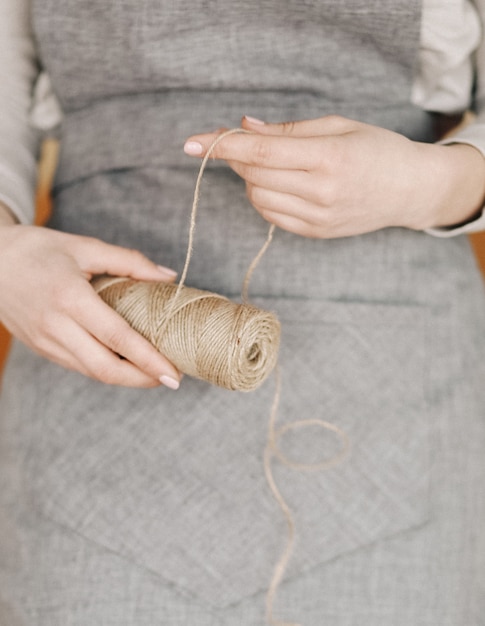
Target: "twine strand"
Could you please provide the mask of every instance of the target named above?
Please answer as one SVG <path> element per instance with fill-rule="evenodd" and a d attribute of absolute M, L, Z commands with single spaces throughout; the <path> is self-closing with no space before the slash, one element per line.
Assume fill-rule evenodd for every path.
<path fill-rule="evenodd" d="M 248 303 L 249 299 L 248 297 L 249 285 L 251 279 L 254 271 L 263 257 L 272 241 L 275 228 L 275 224 L 271 224 L 268 232 L 267 237 L 263 245 L 260 250 L 251 263 L 246 273 L 243 283 L 241 298 L 244 303 Z"/>
<path fill-rule="evenodd" d="M 209 147 L 201 163 L 196 181 L 193 198 L 190 220 L 187 250 L 184 265 L 176 291 L 174 295 L 171 307 L 167 315 L 167 320 L 170 319 L 173 310 L 185 283 L 193 252 L 197 216 L 200 197 L 200 190 L 203 177 L 207 164 L 216 146 L 226 137 L 233 134 L 251 134 L 250 131 L 240 128 L 234 128 L 221 133 L 212 143 Z M 256 258 L 257 262 L 251 264 L 252 268 L 251 274 L 254 269 L 266 250 L 267 246 L 263 245 L 263 252 L 258 254 Z M 272 236 L 272 231 L 270 236 L 268 235 L 269 240 Z M 166 330 L 164 326 L 162 330 Z"/>

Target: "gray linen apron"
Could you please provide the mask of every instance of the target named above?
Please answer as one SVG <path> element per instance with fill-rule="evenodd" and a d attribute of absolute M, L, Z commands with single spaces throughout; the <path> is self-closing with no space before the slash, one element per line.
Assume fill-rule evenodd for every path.
<path fill-rule="evenodd" d="M 338 241 L 308 240 L 280 230 L 253 279 L 253 302 L 277 311 L 283 324 L 281 359 L 284 384 L 278 423 L 319 416 L 343 428 L 353 444 L 350 459 L 330 470 L 307 474 L 274 463 L 275 478 L 296 517 L 299 539 L 275 606 L 276 614 L 309 626 L 477 626 L 485 624 L 485 364 L 485 312 L 481 281 L 466 239 L 438 240 L 421 233 L 396 228 Z M 271 380 L 253 394 L 230 392 L 185 378 L 179 392 L 112 388 L 59 368 L 15 344 L 5 376 L 1 404 L 0 623 L 4 626 L 254 626 L 264 624 L 264 595 L 286 536 L 285 522 L 264 481 L 262 458 L 273 387 Z M 189 215 L 197 164 L 182 153 L 183 140 L 192 133 L 238 124 L 244 112 L 270 120 L 304 119 L 336 113 L 384 126 L 421 141 L 434 140 L 432 117 L 409 103 L 419 35 L 420 3 L 415 0 L 274 0 L 170 2 L 166 0 L 37 0 L 33 12 L 40 53 L 65 111 L 62 154 L 55 189 L 55 212 L 50 226 L 140 249 L 158 262 L 181 269 L 186 249 Z M 242 182 L 221 163 L 214 163 L 206 174 L 189 284 L 237 297 L 245 270 L 264 239 L 268 226 L 247 203 Z M 294 459 L 307 462 L 332 455 L 339 443 L 332 435 L 309 428 L 287 437 L 281 446 Z"/>

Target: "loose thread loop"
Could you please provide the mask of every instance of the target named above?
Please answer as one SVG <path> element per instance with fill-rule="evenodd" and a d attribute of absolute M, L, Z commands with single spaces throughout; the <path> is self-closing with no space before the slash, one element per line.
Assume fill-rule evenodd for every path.
<path fill-rule="evenodd" d="M 278 364 L 275 370 L 276 383 L 274 396 L 269 419 L 267 441 L 264 452 L 264 469 L 266 480 L 274 497 L 281 509 L 287 522 L 287 542 L 284 550 L 274 568 L 273 575 L 266 594 L 266 621 L 273 626 L 302 626 L 298 623 L 286 622 L 275 619 L 273 615 L 273 605 L 277 590 L 280 584 L 285 572 L 293 551 L 296 530 L 293 515 L 290 508 L 284 499 L 279 490 L 274 479 L 271 465 L 271 461 L 274 450 L 274 428 L 279 404 L 281 389 L 281 376 Z"/>
<path fill-rule="evenodd" d="M 276 379 L 275 392 L 269 418 L 267 440 L 264 452 L 264 470 L 266 479 L 272 494 L 279 506 L 285 518 L 287 525 L 287 537 L 286 544 L 282 553 L 274 568 L 272 578 L 266 594 L 266 621 L 272 626 L 302 626 L 298 623 L 282 621 L 273 616 L 273 607 L 276 594 L 285 573 L 293 552 L 296 532 L 296 527 L 292 511 L 277 486 L 273 474 L 271 462 L 274 455 L 284 466 L 300 471 L 316 471 L 330 468 L 340 464 L 350 452 L 350 441 L 346 433 L 335 425 L 323 420 L 314 418 L 299 420 L 286 424 L 277 429 L 276 420 L 281 392 L 281 373 L 278 364 L 275 369 L 275 375 Z M 278 439 L 288 431 L 306 427 L 307 426 L 318 426 L 324 429 L 332 431 L 338 435 L 342 442 L 342 448 L 335 456 L 326 461 L 310 464 L 296 463 L 288 459 L 278 447 Z"/>

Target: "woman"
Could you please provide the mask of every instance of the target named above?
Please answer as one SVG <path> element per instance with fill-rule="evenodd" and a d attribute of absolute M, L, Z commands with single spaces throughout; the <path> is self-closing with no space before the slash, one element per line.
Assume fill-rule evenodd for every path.
<path fill-rule="evenodd" d="M 195 3 L 186 6 L 150 0 L 139 2 L 4 2 L 7 51 L 4 71 L 12 86 L 3 99 L 8 149 L 3 149 L 0 319 L 17 337 L 2 385 L 0 602 L 2 622 L 11 625 L 95 624 L 254 625 L 263 623 L 265 594 L 285 539 L 285 521 L 264 480 L 262 457 L 273 388 L 270 382 L 248 397 L 186 378 L 178 392 L 180 373 L 98 299 L 88 280 L 101 272 L 144 280 L 173 280 L 185 257 L 189 212 L 198 161 L 215 137 L 214 126 L 241 124 L 254 134 L 226 137 L 215 149 L 216 163 L 207 171 L 189 284 L 237 297 L 245 270 L 265 238 L 268 221 L 280 227 L 251 284 L 252 300 L 278 312 L 283 325 L 281 425 L 301 416 L 322 418 L 346 432 L 353 448 L 347 459 L 332 469 L 307 474 L 273 461 L 274 477 L 295 518 L 299 540 L 267 621 L 299 621 L 306 625 L 480 625 L 485 601 L 483 360 L 485 320 L 481 279 L 463 232 L 481 228 L 485 178 L 483 124 L 479 120 L 440 146 L 439 122 L 453 120 L 473 102 L 480 112 L 484 66 L 479 35 L 484 2 L 395 1 Z M 32 212 L 27 190 L 33 150 L 26 114 L 38 64 L 48 72 L 63 115 L 61 156 L 54 192 L 55 206 L 49 229 L 28 227 Z M 285 438 L 281 445 L 292 459 L 309 463 L 333 456 L 340 442 L 310 427 Z M 268 120 L 307 120 L 282 125 Z"/>

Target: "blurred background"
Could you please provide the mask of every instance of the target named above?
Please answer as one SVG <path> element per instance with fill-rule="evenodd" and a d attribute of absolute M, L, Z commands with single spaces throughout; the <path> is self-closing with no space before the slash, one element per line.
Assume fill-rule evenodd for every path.
<path fill-rule="evenodd" d="M 42 148 L 39 169 L 39 176 L 36 196 L 37 216 L 36 223 L 41 224 L 45 221 L 49 213 L 51 204 L 50 197 L 50 190 L 56 166 L 58 150 L 58 142 L 54 139 L 49 139 L 44 142 Z M 477 257 L 477 261 L 482 271 L 483 276 L 485 277 L 485 232 L 470 236 L 470 238 Z M 0 375 L 8 351 L 9 341 L 9 336 L 5 329 L 0 325 Z"/>

